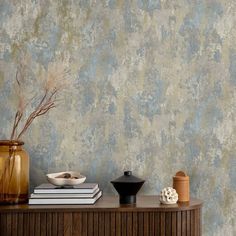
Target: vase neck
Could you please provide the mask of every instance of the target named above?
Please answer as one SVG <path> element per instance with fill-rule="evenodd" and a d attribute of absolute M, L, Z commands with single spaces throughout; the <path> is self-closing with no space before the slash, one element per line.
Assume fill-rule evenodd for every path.
<path fill-rule="evenodd" d="M 7 150 L 5 151 L 12 150 L 22 150 L 22 148 L 24 144 L 24 142 L 17 140 L 0 140 L 0 148 L 3 150 Z"/>

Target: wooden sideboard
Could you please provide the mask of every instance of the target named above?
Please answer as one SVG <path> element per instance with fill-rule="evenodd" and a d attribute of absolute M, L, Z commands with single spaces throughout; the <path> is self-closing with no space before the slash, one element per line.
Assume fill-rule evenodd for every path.
<path fill-rule="evenodd" d="M 3 236 L 49 236 L 54 235 L 59 236 L 63 235 L 74 236 L 106 235 L 109 236 L 118 235 L 122 236 L 131 235 L 142 235 L 149 236 L 156 235 L 167 236 L 171 235 L 176 236 L 201 236 L 201 215 L 202 201 L 195 199 L 191 199 L 190 203 L 169 205 L 162 205 L 159 203 L 158 196 L 138 196 L 136 205 L 131 205 L 127 206 L 119 204 L 118 198 L 114 196 L 104 196 L 93 205 L 28 205 L 0 206 L 0 235 Z"/>

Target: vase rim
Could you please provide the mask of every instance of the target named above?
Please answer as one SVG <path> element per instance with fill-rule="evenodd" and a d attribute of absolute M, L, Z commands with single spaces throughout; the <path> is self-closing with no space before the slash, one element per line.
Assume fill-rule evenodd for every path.
<path fill-rule="evenodd" d="M 24 145 L 24 142 L 20 140 L 0 140 L 0 146 L 20 146 Z"/>

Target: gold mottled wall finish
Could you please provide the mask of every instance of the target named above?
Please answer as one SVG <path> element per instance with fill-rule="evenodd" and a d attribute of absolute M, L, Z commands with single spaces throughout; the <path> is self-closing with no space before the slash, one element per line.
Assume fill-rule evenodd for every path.
<path fill-rule="evenodd" d="M 45 173 L 64 170 L 78 170 L 87 176 L 87 180 L 99 182 L 105 193 L 115 192 L 109 181 L 121 175 L 124 169 L 131 169 L 137 175 L 147 180 L 141 192 L 147 194 L 158 194 L 162 188 L 172 184 L 172 177 L 180 168 L 189 174 L 191 184 L 190 195 L 204 200 L 203 217 L 203 232 L 205 236 L 218 235 L 236 236 L 235 210 L 236 206 L 236 46 L 236 0 L 136 0 L 132 1 L 124 0 L 60 0 L 56 1 L 22 0 L 0 0 L 0 139 L 8 138 L 17 102 L 12 87 L 15 75 L 16 61 L 20 50 L 30 53 L 33 70 L 37 74 L 40 67 L 47 67 L 50 62 L 61 60 L 71 69 L 71 78 L 74 84 L 64 95 L 60 106 L 49 114 L 35 121 L 28 133 L 24 136 L 25 146 L 31 157 L 31 188 L 45 180 Z M 29 91 L 38 89 L 32 76 Z"/>

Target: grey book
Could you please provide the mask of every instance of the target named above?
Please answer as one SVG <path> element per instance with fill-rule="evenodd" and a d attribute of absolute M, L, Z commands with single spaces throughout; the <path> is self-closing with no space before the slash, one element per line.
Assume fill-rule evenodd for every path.
<path fill-rule="evenodd" d="M 97 189 L 92 193 L 32 193 L 30 196 L 30 198 L 92 198 L 99 192 L 99 188 L 95 188 Z"/>
<path fill-rule="evenodd" d="M 95 192 L 98 188 L 98 184 L 96 183 L 84 183 L 74 186 L 66 186 L 62 187 L 53 185 L 49 183 L 45 183 L 38 186 L 34 189 L 34 193 L 55 193 L 59 194 L 74 193 L 80 194 L 81 193 L 85 194 L 86 193 L 91 194 Z"/>

